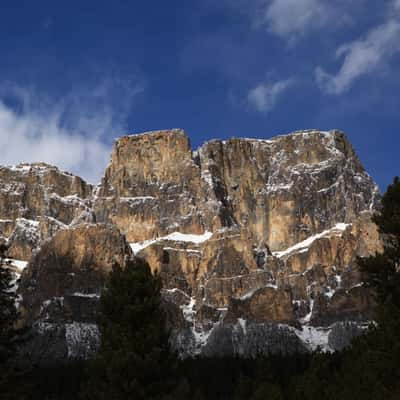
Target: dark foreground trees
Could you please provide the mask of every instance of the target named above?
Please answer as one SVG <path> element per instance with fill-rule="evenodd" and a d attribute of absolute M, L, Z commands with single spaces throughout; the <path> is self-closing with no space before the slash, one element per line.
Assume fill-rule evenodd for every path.
<path fill-rule="evenodd" d="M 174 382 L 177 359 L 170 349 L 168 332 L 166 328 L 165 317 L 161 304 L 161 280 L 157 274 L 153 275 L 147 263 L 140 258 L 133 261 L 129 261 L 124 269 L 117 265 L 113 269 L 101 298 L 101 317 L 99 321 L 99 327 L 101 335 L 101 345 L 92 369 L 93 377 L 83 392 L 83 399 L 147 399 L 176 398 L 174 394 L 178 385 Z"/>
<path fill-rule="evenodd" d="M 360 265 L 366 276 L 366 283 L 376 290 L 378 306 L 376 318 L 377 324 L 371 328 L 369 334 L 356 340 L 351 349 L 345 356 L 345 372 L 354 371 L 356 365 L 364 373 L 360 375 L 364 378 L 363 393 L 366 399 L 380 398 L 387 399 L 400 399 L 400 182 L 399 178 L 395 178 L 393 184 L 389 186 L 382 200 L 382 208 L 380 212 L 374 219 L 378 226 L 385 243 L 383 253 L 372 257 L 360 260 Z M 354 388 L 351 392 L 354 396 Z"/>
<path fill-rule="evenodd" d="M 3 242 L 0 245 L 0 399 L 5 400 L 29 399 L 29 395 L 27 390 L 27 386 L 24 380 L 26 368 L 21 366 L 21 364 L 16 362 L 16 354 L 18 334 L 16 327 L 18 316 L 16 305 L 15 282 L 15 277 L 6 259 L 7 247 Z"/>
<path fill-rule="evenodd" d="M 0 244 L 0 365 L 2 365 L 9 360 L 13 353 L 14 348 L 13 344 L 14 329 L 14 325 L 17 319 L 17 312 L 15 304 L 15 294 L 13 291 L 13 277 L 12 272 L 5 260 L 7 248 L 4 244 Z"/>

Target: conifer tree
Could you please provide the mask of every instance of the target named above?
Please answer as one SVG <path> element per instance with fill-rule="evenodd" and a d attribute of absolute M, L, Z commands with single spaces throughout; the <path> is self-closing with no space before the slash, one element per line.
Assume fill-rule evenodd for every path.
<path fill-rule="evenodd" d="M 396 307 L 400 312 L 400 179 L 396 177 L 392 185 L 390 185 L 382 199 L 382 207 L 379 213 L 374 217 L 374 221 L 378 226 L 385 243 L 383 253 L 360 261 L 361 268 L 367 275 L 367 283 L 376 289 L 381 312 L 385 312 L 384 308 L 389 308 Z"/>
<path fill-rule="evenodd" d="M 13 275 L 6 261 L 6 254 L 7 248 L 5 244 L 0 244 L 0 364 L 4 364 L 10 358 L 13 353 L 14 348 L 12 340 L 15 334 L 14 327 L 18 315 L 15 304 L 16 295 L 13 291 Z"/>
<path fill-rule="evenodd" d="M 361 336 L 354 341 L 350 350 L 344 353 L 341 377 L 342 398 L 354 398 L 372 399 L 383 398 L 387 400 L 400 398 L 400 258 L 400 180 L 396 177 L 383 196 L 381 210 L 374 218 L 384 242 L 383 252 L 374 256 L 359 260 L 359 264 L 366 277 L 366 284 L 376 291 L 377 309 L 376 324 L 370 328 L 369 333 Z"/>
<path fill-rule="evenodd" d="M 161 281 L 158 275 L 153 275 L 147 263 L 143 260 L 138 258 L 133 261 L 128 261 L 124 269 L 115 264 L 101 297 L 101 316 L 99 322 L 99 327 L 101 335 L 101 344 L 94 367 L 95 377 L 84 391 L 83 397 L 87 399 L 166 399 L 175 397 L 170 397 L 174 387 L 173 381 L 176 359 L 170 348 L 164 313 L 161 306 Z"/>
<path fill-rule="evenodd" d="M 31 394 L 29 384 L 26 383 L 26 378 L 25 369 L 20 366 L 16 360 L 16 353 L 18 332 L 15 326 L 18 316 L 18 314 L 15 302 L 16 298 L 14 283 L 15 278 L 9 264 L 6 260 L 7 247 L 3 242 L 0 246 L 0 396 L 2 400 L 22 400 L 29 399 Z"/>

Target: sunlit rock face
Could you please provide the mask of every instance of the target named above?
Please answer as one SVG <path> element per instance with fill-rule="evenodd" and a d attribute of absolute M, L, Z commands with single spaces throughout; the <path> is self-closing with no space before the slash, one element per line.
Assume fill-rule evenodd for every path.
<path fill-rule="evenodd" d="M 46 302 L 52 297 L 68 297 L 70 288 L 89 280 L 95 293 L 99 293 L 110 265 L 96 268 L 95 278 L 84 275 L 72 276 L 63 268 L 57 271 L 42 269 L 44 276 L 49 275 L 58 293 L 50 293 L 35 277 L 44 258 L 47 264 L 63 249 L 63 254 L 73 257 L 79 254 L 88 266 L 100 264 L 93 256 L 99 251 L 102 259 L 117 253 L 119 261 L 134 254 L 147 260 L 153 270 L 160 273 L 164 283 L 163 295 L 175 346 L 182 355 L 221 353 L 255 354 L 259 352 L 310 350 L 320 346 L 326 350 L 342 349 L 350 338 L 363 330 L 364 323 L 373 319 L 374 302 L 372 295 L 362 283 L 363 278 L 357 268 L 356 259 L 382 250 L 377 228 L 370 219 L 379 202 L 379 190 L 364 169 L 343 132 L 301 131 L 267 140 L 246 139 L 214 140 L 192 152 L 188 138 L 182 130 L 166 130 L 122 137 L 117 140 L 101 184 L 94 188 L 75 177 L 60 172 L 54 167 L 40 167 L 52 172 L 28 172 L 28 166 L 0 169 L 0 200 L 4 206 L 0 227 L 7 238 L 14 258 L 28 259 L 34 248 L 34 255 L 22 278 L 21 294 L 33 304 Z M 74 325 L 69 334 L 75 344 L 67 353 L 72 357 L 90 354 L 90 339 L 94 334 L 92 324 L 87 331 Z M 86 316 L 84 323 L 95 324 L 88 310 L 95 309 L 97 297 L 76 306 Z M 28 321 L 41 319 L 35 306 L 33 311 L 26 311 Z M 67 323 L 83 323 L 73 311 Z M 65 317 L 65 310 L 55 314 L 55 319 Z M 87 242 L 83 233 L 86 228 L 91 232 Z M 125 237 L 130 246 L 120 245 Z M 34 175 L 29 184 L 25 175 Z M 83 266 L 82 262 L 73 261 L 73 265 Z"/>
<path fill-rule="evenodd" d="M 13 167 L 0 167 L 0 236 L 9 239 L 10 247 L 9 256 L 13 258 L 28 261 L 32 255 L 32 251 L 39 246 L 41 241 L 51 236 L 58 228 L 70 224 L 75 218 L 88 209 L 86 202 L 92 192 L 92 186 L 84 182 L 81 178 L 62 171 L 55 167 L 42 163 L 23 164 Z"/>
<path fill-rule="evenodd" d="M 205 196 L 202 192 L 200 169 L 194 162 L 188 138 L 181 130 L 173 130 L 124 137 L 116 141 L 110 164 L 107 168 L 103 179 L 96 193 L 94 208 L 98 221 L 110 221 L 116 224 L 126 235 L 129 241 L 137 241 L 154 238 L 175 231 L 201 233 L 204 229 L 203 215 L 200 211 L 204 203 Z"/>
<path fill-rule="evenodd" d="M 111 220 L 119 226 L 131 241 L 139 241 L 165 235 L 176 230 L 185 233 L 200 233 L 235 226 L 245 227 L 256 245 L 268 244 L 271 251 L 282 250 L 308 237 L 331 227 L 338 222 L 347 222 L 357 218 L 361 211 L 369 210 L 375 206 L 377 191 L 376 186 L 365 172 L 345 136 L 339 132 L 300 132 L 270 140 L 232 139 L 225 141 L 214 140 L 205 144 L 193 153 L 186 135 L 180 130 L 171 130 L 123 137 L 116 142 L 110 163 L 97 193 L 95 207 L 98 220 Z"/>
<path fill-rule="evenodd" d="M 234 139 L 226 141 L 212 141 L 201 147 L 199 151 L 202 171 L 209 171 L 215 192 L 221 202 L 230 210 L 231 218 L 238 225 L 247 228 L 254 242 L 259 246 L 266 244 L 272 252 L 282 250 L 315 234 L 330 228 L 339 222 L 346 223 L 356 219 L 361 211 L 369 210 L 375 205 L 377 190 L 375 185 L 363 169 L 353 150 L 343 134 L 338 132 L 322 132 L 312 131 L 295 133 L 270 140 Z"/>

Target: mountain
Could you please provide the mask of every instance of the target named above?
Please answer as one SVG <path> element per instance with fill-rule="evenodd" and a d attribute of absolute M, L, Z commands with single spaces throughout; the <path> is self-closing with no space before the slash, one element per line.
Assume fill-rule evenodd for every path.
<path fill-rule="evenodd" d="M 160 272 L 163 282 L 163 297 L 175 347 L 183 356 L 197 354 L 245 354 L 314 350 L 318 346 L 327 351 L 341 349 L 373 319 L 374 301 L 356 265 L 356 258 L 374 254 L 382 248 L 377 228 L 370 218 L 379 205 L 379 190 L 360 162 L 345 135 L 338 131 L 302 131 L 265 140 L 239 138 L 209 141 L 193 152 L 188 138 L 182 130 L 166 130 L 127 136 L 118 139 L 100 184 L 94 187 L 77 177 L 45 164 L 27 164 L 0 168 L 0 231 L 10 247 L 9 256 L 13 258 L 16 271 L 23 274 L 17 291 L 20 295 L 21 324 L 33 325 L 34 336 L 26 348 L 40 359 L 88 356 L 95 350 L 99 339 L 95 321 L 98 310 L 98 301 L 105 278 L 116 260 L 121 264 L 134 255 L 145 258 L 153 269 Z"/>

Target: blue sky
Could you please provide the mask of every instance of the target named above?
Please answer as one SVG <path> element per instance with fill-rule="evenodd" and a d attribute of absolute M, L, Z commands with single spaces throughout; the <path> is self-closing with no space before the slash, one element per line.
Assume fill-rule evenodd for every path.
<path fill-rule="evenodd" d="M 0 164 L 44 160 L 76 173 L 93 182 L 98 181 L 108 159 L 113 140 L 123 134 L 178 127 L 187 130 L 194 148 L 210 138 L 245 137 L 267 138 L 299 129 L 316 128 L 324 130 L 336 128 L 346 132 L 367 169 L 383 190 L 398 172 L 397 156 L 400 140 L 398 129 L 400 125 L 400 0 L 207 0 L 133 1 L 125 0 L 103 1 L 3 1 L 0 18 Z"/>

